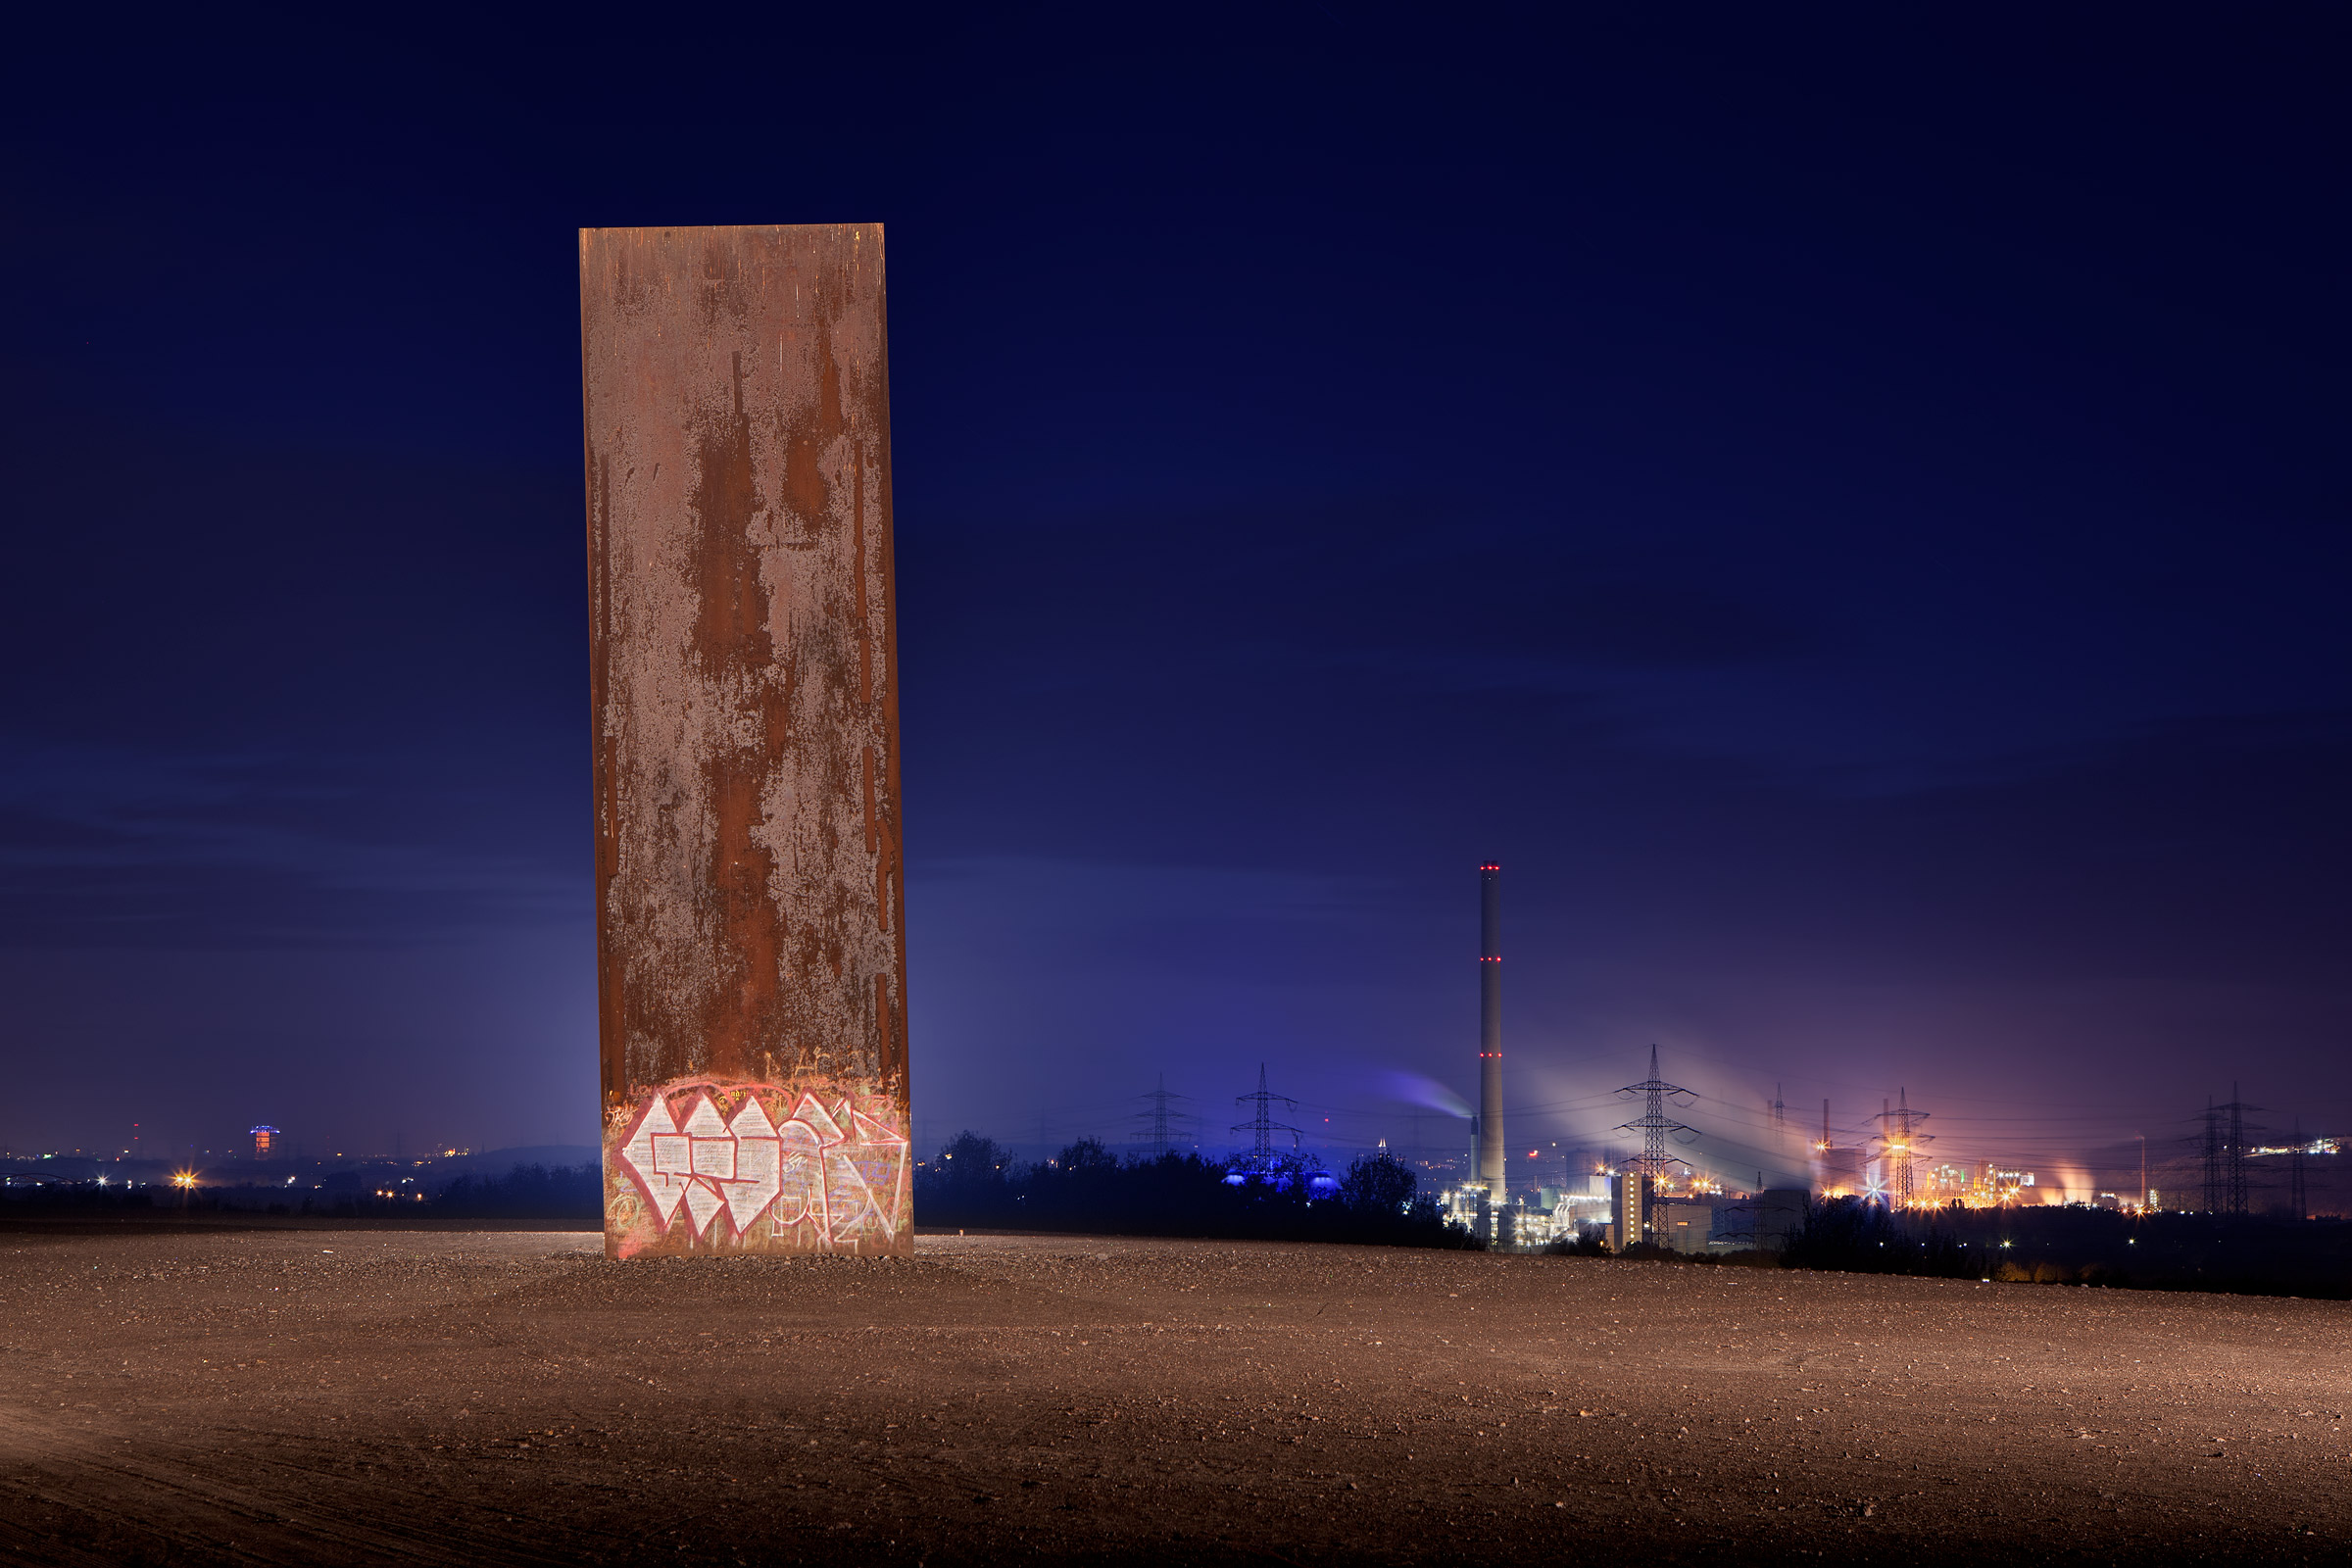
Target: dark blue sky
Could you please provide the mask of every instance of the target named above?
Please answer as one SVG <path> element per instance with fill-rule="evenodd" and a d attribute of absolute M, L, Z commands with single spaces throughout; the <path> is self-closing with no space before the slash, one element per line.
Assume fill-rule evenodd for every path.
<path fill-rule="evenodd" d="M 574 237 L 579 224 L 882 220 L 889 233 L 917 1129 L 1113 1133 L 1161 1071 L 1222 1131 L 1260 1060 L 1337 1141 L 1414 1136 L 1396 1074 L 1473 1086 L 1477 862 L 1505 865 L 1506 1050 L 1515 1145 L 1606 1127 L 1654 1039 L 1735 1165 L 1771 1092 L 1849 1126 L 1899 1088 L 1936 1112 L 1949 1151 L 2048 1160 L 2135 1129 L 2172 1136 L 2210 1090 L 2352 1132 L 2352 737 L 2343 24 L 2313 7 L 2167 23 L 2140 16 L 1630 20 L 1369 11 L 1338 4 L 1157 15 L 1147 31 L 1065 15 L 841 33 L 799 20 L 481 31 L 478 23 L 31 36 L 5 78 L 7 609 L 0 620 L 0 1045 L 13 1068 L 0 1144 L 220 1143 L 258 1119 L 326 1148 L 592 1141 L 594 1063 Z"/>

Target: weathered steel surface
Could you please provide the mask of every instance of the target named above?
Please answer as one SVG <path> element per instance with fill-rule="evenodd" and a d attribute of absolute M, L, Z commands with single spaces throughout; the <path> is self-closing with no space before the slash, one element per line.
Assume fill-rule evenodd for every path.
<path fill-rule="evenodd" d="M 880 224 L 582 230 L 580 277 L 592 638 L 600 1011 L 608 1252 L 759 1250 L 902 1252 L 911 1250 L 904 938 L 883 251 Z"/>

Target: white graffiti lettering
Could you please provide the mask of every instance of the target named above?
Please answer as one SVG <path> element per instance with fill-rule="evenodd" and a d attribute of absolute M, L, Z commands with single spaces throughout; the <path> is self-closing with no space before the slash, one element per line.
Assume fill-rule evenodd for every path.
<path fill-rule="evenodd" d="M 619 1149 L 620 1157 L 662 1230 L 670 1227 L 682 1205 L 694 1236 L 704 1239 L 722 1210 L 734 1237 L 746 1236 L 764 1214 L 778 1236 L 803 1223 L 810 1223 L 820 1243 L 837 1245 L 875 1231 L 885 1240 L 895 1239 L 909 1144 L 906 1137 L 843 1100 L 829 1111 L 810 1094 L 803 1093 L 791 1116 L 778 1125 L 752 1094 L 728 1120 L 707 1091 L 697 1091 L 681 1116 L 663 1095 L 652 1094 Z"/>

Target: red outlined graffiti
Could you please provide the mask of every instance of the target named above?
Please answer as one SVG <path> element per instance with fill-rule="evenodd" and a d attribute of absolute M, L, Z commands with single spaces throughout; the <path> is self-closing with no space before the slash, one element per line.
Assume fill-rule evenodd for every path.
<path fill-rule="evenodd" d="M 623 1171 L 644 1207 L 647 1222 L 623 1251 L 655 1244 L 681 1224 L 696 1244 L 802 1250 L 856 1250 L 864 1242 L 891 1243 L 906 1222 L 908 1138 L 851 1096 L 833 1095 L 830 1107 L 812 1091 L 792 1092 L 766 1085 L 698 1086 L 651 1092 L 609 1147 L 608 1169 Z M 789 1098 L 790 1114 L 775 1118 Z"/>

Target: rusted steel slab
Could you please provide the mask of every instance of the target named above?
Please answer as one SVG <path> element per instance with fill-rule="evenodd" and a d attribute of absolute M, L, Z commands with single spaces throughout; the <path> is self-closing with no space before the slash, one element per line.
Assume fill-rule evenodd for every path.
<path fill-rule="evenodd" d="M 608 1253 L 754 1250 L 909 1253 L 911 1242 L 898 710 L 882 226 L 845 225 L 582 230 L 580 237 L 581 325 L 590 579 L 598 940 Z"/>

